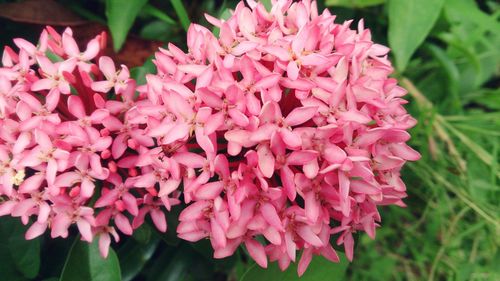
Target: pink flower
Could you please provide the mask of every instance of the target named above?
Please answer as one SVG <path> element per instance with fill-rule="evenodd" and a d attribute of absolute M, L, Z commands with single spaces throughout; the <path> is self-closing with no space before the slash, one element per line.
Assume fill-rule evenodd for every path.
<path fill-rule="evenodd" d="M 69 96 L 68 99 L 68 109 L 72 115 L 78 119 L 78 125 L 85 127 L 90 126 L 93 124 L 101 124 L 105 118 L 109 117 L 109 111 L 102 109 L 98 109 L 93 112 L 89 115 L 87 115 L 85 108 L 81 99 L 77 96 Z"/>
<path fill-rule="evenodd" d="M 62 36 L 62 46 L 64 51 L 68 56 L 70 58 L 75 58 L 83 62 L 87 62 L 93 59 L 97 56 L 100 51 L 101 47 L 100 46 L 99 37 L 97 37 L 88 42 L 86 50 L 84 52 L 80 52 L 80 50 L 77 44 L 70 31 L 71 30 L 66 30 Z M 88 71 L 91 69 L 86 69 L 84 70 Z"/>
<path fill-rule="evenodd" d="M 116 71 L 115 65 L 111 58 L 103 56 L 99 60 L 99 68 L 102 72 L 106 80 L 102 81 L 92 82 L 92 90 L 99 92 L 106 93 L 110 91 L 113 87 L 117 94 L 119 94 L 126 89 L 126 82 L 129 78 L 130 75 L 127 66 L 122 65 L 120 70 Z"/>
<path fill-rule="evenodd" d="M 45 97 L 45 104 L 43 104 L 35 97 L 29 94 L 23 93 L 19 93 L 18 96 L 21 101 L 17 103 L 16 110 L 17 117 L 19 118 L 21 131 L 30 131 L 36 128 L 47 127 L 53 128 L 61 122 L 61 115 L 52 112 L 57 106 L 59 99 L 59 93 L 56 91 L 50 91 Z"/>
<path fill-rule="evenodd" d="M 39 80 L 34 83 L 31 87 L 33 91 L 48 90 L 55 91 L 66 95 L 70 94 L 70 86 L 66 78 L 70 78 L 73 71 L 76 65 L 76 60 L 72 59 L 62 62 L 52 63 L 47 57 L 43 56 L 37 56 L 36 58 L 42 72 L 45 78 Z"/>
<path fill-rule="evenodd" d="M 102 226 L 104 227 L 98 227 L 97 235 L 99 236 L 99 250 L 102 257 L 107 258 L 108 255 L 111 242 L 111 237 L 113 237 L 116 242 L 119 242 L 119 236 L 115 229 L 112 227 L 106 226 Z"/>
<path fill-rule="evenodd" d="M 72 223 L 76 223 L 83 240 L 88 242 L 92 242 L 93 238 L 91 229 L 94 224 L 93 209 L 89 207 L 82 207 L 74 208 L 69 205 L 59 205 L 55 210 L 55 215 L 52 221 L 51 229 L 52 227 L 51 236 L 53 238 L 58 237 L 62 237 L 64 238 L 68 236 L 68 228 Z"/>
<path fill-rule="evenodd" d="M 69 152 L 65 150 L 55 147 L 48 135 L 44 132 L 39 130 L 35 130 L 34 136 L 35 140 L 38 145 L 33 148 L 20 162 L 19 165 L 26 167 L 36 167 L 39 165 L 46 163 L 46 179 L 48 184 L 50 185 L 54 184 L 57 172 L 65 170 L 67 166 L 67 162 L 69 157 Z"/>
<path fill-rule="evenodd" d="M 101 171 L 97 171 L 93 169 L 89 169 L 88 158 L 80 157 L 75 164 L 76 170 L 69 172 L 64 173 L 58 176 L 55 182 L 55 186 L 59 188 L 63 188 L 71 187 L 75 184 L 79 184 L 79 190 L 80 195 L 84 198 L 89 198 L 93 196 L 95 185 L 94 180 L 102 180 L 106 179 L 109 175 L 109 171 L 106 169 L 102 169 Z"/>
<path fill-rule="evenodd" d="M 155 200 L 150 194 L 146 194 L 142 200 L 144 206 L 140 208 L 138 214 L 134 219 L 132 223 L 133 228 L 136 228 L 143 224 L 146 215 L 149 214 L 154 224 L 159 231 L 163 232 L 167 232 L 167 224 L 165 214 L 160 210 L 160 206 L 163 206 L 165 203 L 162 202 L 162 200 Z M 178 200 L 173 200 L 166 198 L 168 200 L 173 202 L 168 202 L 168 205 L 176 205 Z"/>
<path fill-rule="evenodd" d="M 32 57 L 34 57 L 38 55 L 43 55 L 46 51 L 48 48 L 48 40 L 49 34 L 47 30 L 43 30 L 40 36 L 38 46 L 37 46 L 26 40 L 21 38 L 18 38 L 14 39 L 14 42 L 18 48 L 24 51 Z"/>

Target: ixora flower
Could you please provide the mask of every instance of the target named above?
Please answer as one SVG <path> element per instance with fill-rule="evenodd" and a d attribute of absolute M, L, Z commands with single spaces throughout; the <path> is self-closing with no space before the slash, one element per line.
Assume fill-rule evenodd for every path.
<path fill-rule="evenodd" d="M 35 217 L 26 234 L 26 239 L 32 239 L 49 230 L 51 237 L 67 237 L 71 226 L 76 225 L 82 239 L 89 242 L 98 237 L 101 254 L 107 256 L 112 236 L 119 241 L 117 230 L 128 236 L 144 222 L 145 216 L 149 214 L 160 231 L 166 231 L 165 213 L 159 210 L 178 204 L 179 192 L 171 192 L 169 196 L 159 197 L 153 187 L 154 182 L 147 186 L 142 185 L 140 180 L 160 166 L 154 162 L 137 166 L 139 155 L 147 155 L 155 146 L 153 138 L 145 135 L 146 117 L 135 108 L 142 103 L 152 104 L 144 97 L 136 96 L 136 82 L 129 78 L 128 68 L 124 65 L 117 71 L 114 63 L 109 57 L 101 56 L 101 51 L 105 44 L 105 34 L 98 35 L 87 44 L 86 50 L 80 51 L 68 27 L 61 35 L 48 26 L 42 33 L 38 47 L 22 39 L 13 40 L 20 51 L 6 47 L 2 59 L 3 66 L 0 71 L 0 214 L 20 217 L 26 225 L 31 217 Z"/>
<path fill-rule="evenodd" d="M 20 217 L 25 224 L 35 217 L 25 237 L 31 240 L 49 229 L 52 237 L 68 237 L 68 229 L 74 224 L 86 242 L 98 237 L 102 255 L 106 256 L 113 236 L 118 241 L 118 231 L 128 236 L 149 217 L 159 231 L 167 231 L 165 215 L 173 205 L 183 205 L 176 234 L 187 241 L 210 240 L 216 258 L 230 257 L 241 244 L 260 266 L 267 267 L 269 261 L 276 261 L 284 271 L 302 250 L 297 273 L 304 274 L 314 254 L 335 262 L 339 260 L 330 240 L 344 247 L 348 259 L 353 260 L 354 232 L 365 232 L 373 239 L 381 221 L 377 206 L 384 205 L 404 206 L 405 186 L 400 177 L 400 171 L 405 162 L 418 160 L 420 155 L 406 144 L 410 137 L 407 132 L 416 122 L 403 108 L 405 91 L 389 76 L 393 70 L 387 56 L 388 48 L 372 42 L 370 32 L 360 21 L 356 30 L 350 29 L 351 21 L 338 24 L 328 10 L 319 13 L 314 1 L 276 0 L 270 10 L 255 1 L 240 2 L 226 21 L 206 15 L 207 20 L 219 29 L 218 37 L 201 25 L 191 24 L 187 36 L 188 53 L 171 44 L 154 54 L 157 73 L 146 75 L 146 85 L 136 86 L 126 66 L 116 67 L 111 59 L 100 54 L 105 41 L 104 35 L 97 36 L 81 52 L 68 28 L 62 35 L 49 28 L 44 31 L 37 47 L 21 39 L 14 40 L 20 51 L 5 48 L 0 78 L 0 214 Z"/>
<path fill-rule="evenodd" d="M 152 104 L 137 105 L 137 110 L 147 117 L 145 133 L 162 147 L 144 163 L 161 160 L 163 168 L 153 170 L 162 195 L 169 194 L 182 183 L 183 200 L 187 207 L 180 214 L 177 231 L 180 238 L 190 241 L 210 238 L 216 259 L 231 255 L 239 245 L 244 245 L 252 258 L 262 267 L 266 267 L 269 260 L 278 262 L 282 270 L 296 260 L 297 250 L 303 250 L 298 269 L 299 275 L 303 274 L 314 255 L 322 255 L 335 263 L 339 259 L 329 240 L 335 237 L 337 245 L 343 245 L 348 260 L 353 260 L 354 233 L 363 231 L 373 238 L 381 220 L 376 206 L 394 204 L 404 207 L 405 186 L 400 177 L 400 171 L 405 162 L 419 159 L 420 155 L 405 143 L 410 137 L 407 131 L 417 122 L 403 109 L 405 92 L 390 75 L 393 69 L 387 58 L 388 48 L 372 42 L 370 32 L 360 21 L 356 30 L 350 29 L 351 21 L 336 24 L 328 9 L 319 14 L 315 2 L 277 0 L 269 11 L 255 1 L 240 2 L 229 18 L 224 20 L 207 16 L 207 20 L 219 29 L 218 37 L 204 27 L 194 24 L 188 29 L 187 42 L 189 50 L 185 53 L 172 44 L 157 53 L 154 61 L 158 70 L 157 74 L 147 76 L 147 85 L 139 89 Z"/>

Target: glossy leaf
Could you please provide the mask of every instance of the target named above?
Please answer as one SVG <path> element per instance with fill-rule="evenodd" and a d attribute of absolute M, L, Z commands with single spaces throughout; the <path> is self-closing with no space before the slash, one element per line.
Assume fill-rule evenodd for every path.
<path fill-rule="evenodd" d="M 419 46 L 421 45 L 431 30 L 439 16 L 443 6 L 444 0 L 390 0 L 388 4 L 389 20 L 388 36 L 389 44 L 395 57 L 397 69 L 401 72 L 405 69 L 411 57 Z"/>
<path fill-rule="evenodd" d="M 122 247 L 118 250 L 118 254 L 122 271 L 122 281 L 130 281 L 139 274 L 145 265 L 151 258 L 158 246 L 159 242 L 159 238 L 154 238 L 145 243 L 138 242 L 134 239 L 128 239 Z"/>
<path fill-rule="evenodd" d="M 267 269 L 264 269 L 255 264 L 254 264 L 241 276 L 240 281 L 261 281 L 265 280 L 282 281 L 305 281 L 328 280 L 344 280 L 347 268 L 349 264 L 344 254 L 337 251 L 340 259 L 340 263 L 333 263 L 320 256 L 314 256 L 308 268 L 300 278 L 297 273 L 297 263 L 291 263 L 288 269 L 284 271 L 281 271 L 278 266 L 277 262 L 270 263 Z"/>
<path fill-rule="evenodd" d="M 160 255 L 155 260 L 154 266 L 148 271 L 148 281 L 166 281 L 189 280 L 212 280 L 213 269 L 210 263 L 194 250 L 186 243 L 181 243 L 178 247 L 172 248 L 167 246 Z"/>
<path fill-rule="evenodd" d="M 24 279 L 23 276 L 26 278 L 33 278 L 37 276 L 40 268 L 40 239 L 30 240 L 25 240 L 24 235 L 26 227 L 22 225 L 20 221 L 14 218 L 2 217 L 0 221 L 0 276 L 6 280 L 17 280 L 17 278 Z"/>
<path fill-rule="evenodd" d="M 113 40 L 113 47 L 115 51 L 119 51 L 124 43 L 128 33 L 134 22 L 138 14 L 141 9 L 149 0 L 129 0 L 125 1 L 119 0 L 106 0 L 106 14 L 108 21 L 108 26 L 111 32 Z"/>
<path fill-rule="evenodd" d="M 136 242 L 140 243 L 141 244 L 148 244 L 151 240 L 153 231 L 154 231 L 150 225 L 148 224 L 144 224 L 134 230 L 134 232 L 132 236 Z"/>
<path fill-rule="evenodd" d="M 51 277 L 59 279 L 61 275 L 65 263 L 67 259 L 68 254 L 74 243 L 74 239 L 50 239 L 49 235 L 43 237 L 41 245 L 41 264 L 40 268 L 39 277 L 47 278 Z M 51 258 L 44 258 L 49 257 Z"/>
<path fill-rule="evenodd" d="M 121 274 L 119 262 L 116 254 L 112 248 L 109 249 L 108 257 L 105 259 L 100 256 L 97 239 L 95 239 L 93 243 L 89 244 L 87 242 L 76 240 L 69 253 L 61 276 L 60 281 L 116 281 L 121 280 Z"/>
<path fill-rule="evenodd" d="M 209 241 L 210 240 L 200 240 L 200 241 L 189 244 L 197 253 L 213 266 L 215 270 L 224 272 L 229 271 L 236 265 L 237 257 L 237 253 L 230 256 L 221 259 L 217 259 L 213 258 L 214 254 L 214 251 Z"/>

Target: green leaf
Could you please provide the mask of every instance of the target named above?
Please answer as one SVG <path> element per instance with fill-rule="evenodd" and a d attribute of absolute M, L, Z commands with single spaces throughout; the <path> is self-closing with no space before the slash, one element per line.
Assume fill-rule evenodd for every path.
<path fill-rule="evenodd" d="M 139 228 L 135 229 L 133 235 L 131 236 L 135 239 L 134 240 L 142 244 L 148 244 L 150 241 L 152 237 L 152 232 L 153 232 L 152 228 L 149 224 L 145 223 L 146 224 L 142 224 Z"/>
<path fill-rule="evenodd" d="M 496 32 L 500 32 L 498 30 L 500 27 L 500 23 L 494 15 L 489 15 L 481 10 L 478 6 L 477 1 L 469 0 L 447 0 L 444 8 L 446 19 L 451 23 L 463 24 L 466 23 L 474 25 L 478 25 L 475 28 L 486 29 Z"/>
<path fill-rule="evenodd" d="M 386 2 L 386 0 L 326 0 L 324 5 L 331 6 L 339 6 L 353 8 L 363 8 L 382 4 Z"/>
<path fill-rule="evenodd" d="M 481 91 L 480 90 L 480 94 L 472 99 L 475 102 L 493 110 L 495 110 L 500 111 L 500 89 L 492 90 L 494 89 L 485 89 Z"/>
<path fill-rule="evenodd" d="M 169 40 L 170 35 L 171 27 L 164 22 L 160 20 L 155 20 L 145 25 L 140 32 L 140 36 L 145 39 L 149 40 L 160 41 L 168 42 Z"/>
<path fill-rule="evenodd" d="M 288 269 L 283 272 L 279 269 L 277 262 L 270 263 L 267 269 L 264 269 L 255 264 L 252 265 L 243 276 L 241 276 L 240 281 L 261 281 L 265 280 L 282 281 L 306 281 L 329 280 L 343 280 L 349 263 L 348 263 L 344 254 L 338 253 L 340 259 L 340 263 L 333 263 L 320 256 L 314 256 L 308 268 L 303 276 L 299 277 L 297 273 L 297 263 L 291 263 Z"/>
<path fill-rule="evenodd" d="M 2 217 L 0 221 L 0 276 L 6 280 L 20 280 L 24 279 L 23 276 L 30 279 L 37 276 L 40 268 L 40 239 L 30 240 L 25 240 L 24 235 L 26 229 L 17 218 L 6 218 Z"/>
<path fill-rule="evenodd" d="M 208 239 L 204 239 L 193 243 L 189 243 L 189 246 L 193 248 L 200 256 L 204 258 L 206 262 L 210 263 L 215 270 L 225 272 L 229 271 L 235 267 L 237 259 L 237 255 L 235 254 L 231 255 L 231 256 L 220 259 L 213 259 L 214 251 L 212 246 Z"/>
<path fill-rule="evenodd" d="M 122 271 L 122 281 L 128 281 L 132 280 L 139 274 L 146 264 L 151 258 L 158 246 L 159 242 L 159 238 L 155 238 L 146 243 L 146 244 L 138 242 L 133 239 L 128 239 L 122 247 L 118 251 L 119 258 Z"/>
<path fill-rule="evenodd" d="M 117 53 L 121 48 L 124 43 L 128 33 L 141 9 L 149 0 L 129 0 L 125 1 L 119 0 L 106 0 L 106 14 L 108 21 L 108 26 L 111 32 L 113 40 L 113 48 Z"/>
<path fill-rule="evenodd" d="M 189 27 L 190 23 L 191 23 L 186 10 L 181 0 L 171 0 L 171 2 L 178 17 L 184 30 L 187 31 Z"/>
<path fill-rule="evenodd" d="M 388 5 L 389 21 L 389 25 L 388 34 L 389 44 L 393 51 L 395 58 L 397 67 L 400 72 L 404 71 L 411 57 L 416 50 L 423 42 L 431 30 L 439 16 L 445 0 L 390 0 Z"/>
<path fill-rule="evenodd" d="M 427 48 L 434 57 L 441 65 L 448 79 L 448 96 L 451 100 L 451 106 L 455 112 L 462 112 L 462 108 L 461 99 L 459 96 L 459 79 L 460 75 L 458 70 L 455 64 L 451 58 L 446 54 L 446 52 L 439 47 L 433 44 L 427 44 Z"/>
<path fill-rule="evenodd" d="M 61 276 L 60 281 L 117 281 L 121 280 L 121 275 L 119 262 L 115 252 L 110 247 L 108 257 L 105 259 L 100 256 L 97 238 L 90 244 L 84 241 L 76 240 L 69 253 Z"/>
<path fill-rule="evenodd" d="M 166 281 L 189 280 L 213 280 L 211 275 L 213 274 L 212 265 L 189 246 L 188 243 L 182 243 L 176 248 L 167 247 L 159 256 L 155 257 L 155 262 L 153 267 L 148 270 L 148 281 Z"/>
<path fill-rule="evenodd" d="M 149 4 L 146 4 L 143 9 L 143 12 L 151 16 L 155 17 L 160 20 L 170 25 L 176 25 L 176 21 L 169 16 L 161 10 Z"/>

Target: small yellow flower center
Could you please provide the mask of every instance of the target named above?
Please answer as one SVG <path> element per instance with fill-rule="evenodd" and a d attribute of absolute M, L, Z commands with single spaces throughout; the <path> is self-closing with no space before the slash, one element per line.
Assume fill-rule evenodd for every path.
<path fill-rule="evenodd" d="M 14 184 L 15 185 L 19 186 L 24 180 L 25 176 L 25 172 L 23 168 L 22 170 L 16 171 L 18 172 L 14 175 L 12 180 Z"/>

